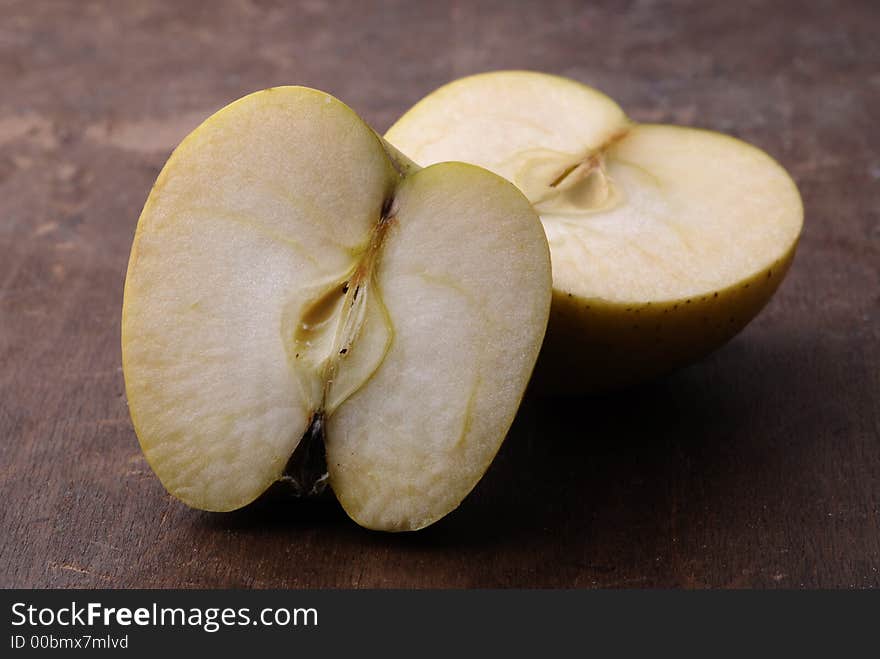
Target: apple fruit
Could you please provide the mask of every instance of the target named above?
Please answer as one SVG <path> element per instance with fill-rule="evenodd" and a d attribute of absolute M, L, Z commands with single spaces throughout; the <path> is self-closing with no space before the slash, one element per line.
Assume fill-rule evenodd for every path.
<path fill-rule="evenodd" d="M 245 506 L 279 480 L 303 494 L 315 494 L 328 483 L 348 514 L 365 528 L 410 531 L 429 525 L 454 509 L 481 478 L 503 441 L 528 382 L 545 332 L 551 297 L 550 256 L 541 223 L 525 197 L 505 179 L 472 165 L 452 162 L 420 169 L 390 147 L 345 104 L 325 93 L 302 87 L 281 87 L 250 94 L 215 113 L 183 140 L 161 171 L 139 218 L 125 283 L 122 322 L 123 369 L 131 418 L 146 458 L 168 491 L 191 507 L 224 512 Z"/>
<path fill-rule="evenodd" d="M 550 245 L 553 268 L 553 299 L 549 329 L 535 377 L 545 391 L 576 393 L 615 388 L 643 381 L 698 359 L 734 336 L 762 309 L 777 288 L 793 260 L 804 213 L 798 190 L 783 168 L 762 151 L 742 141 L 714 132 L 677 126 L 636 124 L 610 98 L 587 86 L 562 77 L 526 71 L 501 71 L 465 77 L 434 91 L 405 113 L 387 132 L 385 138 L 421 165 L 456 160 L 483 166 L 515 183 L 539 211 Z"/>

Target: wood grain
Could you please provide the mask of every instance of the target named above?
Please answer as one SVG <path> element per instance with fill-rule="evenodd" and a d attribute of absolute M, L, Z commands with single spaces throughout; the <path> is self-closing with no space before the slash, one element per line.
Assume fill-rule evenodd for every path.
<path fill-rule="evenodd" d="M 0 460 L 0 587 L 875 587 L 880 585 L 880 298 L 880 53 L 878 5 L 872 2 L 620 3 L 537 2 L 533 3 L 337 2 L 44 2 L 0 1 Z M 528 399 L 494 466 L 458 511 L 425 532 L 398 536 L 366 532 L 349 521 L 334 502 L 300 505 L 270 500 L 235 514 L 215 515 L 189 510 L 169 497 L 144 462 L 128 418 L 120 364 L 119 321 L 124 273 L 137 216 L 159 169 L 178 140 L 212 111 L 251 90 L 293 82 L 323 88 L 347 102 L 380 130 L 429 90 L 457 76 L 496 68 L 529 68 L 568 75 L 605 90 L 637 120 L 680 123 L 727 131 L 763 147 L 793 173 L 805 198 L 806 228 L 792 272 L 771 304 L 737 339 L 701 363 L 643 388 L 590 399 Z"/>

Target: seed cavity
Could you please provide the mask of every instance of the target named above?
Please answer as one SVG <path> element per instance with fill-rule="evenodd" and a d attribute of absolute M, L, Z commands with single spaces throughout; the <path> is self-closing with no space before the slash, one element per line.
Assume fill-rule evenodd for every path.
<path fill-rule="evenodd" d="M 629 126 L 610 136 L 598 146 L 580 154 L 561 153 L 546 149 L 531 149 L 518 155 L 516 169 L 513 179 L 515 183 L 531 201 L 536 210 L 545 215 L 592 213 L 608 209 L 622 202 L 622 192 L 614 184 L 608 172 L 606 158 L 608 151 L 629 133 Z"/>
<path fill-rule="evenodd" d="M 309 427 L 288 462 L 280 480 L 292 485 L 293 492 L 300 496 L 319 495 L 326 485 L 327 473 L 324 434 L 326 420 L 345 399 L 358 390 L 379 366 L 387 353 L 393 333 L 388 315 L 375 282 L 376 272 L 385 238 L 396 222 L 397 205 L 392 197 L 383 202 L 381 215 L 374 227 L 366 247 L 350 271 L 338 280 L 326 283 L 306 304 L 289 310 L 291 317 L 282 327 L 292 327 L 293 335 L 287 353 L 303 364 L 294 370 L 299 377 L 302 390 L 312 410 Z M 374 328 L 362 354 L 357 352 L 358 341 L 367 323 L 373 323 Z M 342 364 L 348 360 L 355 361 L 343 371 Z"/>

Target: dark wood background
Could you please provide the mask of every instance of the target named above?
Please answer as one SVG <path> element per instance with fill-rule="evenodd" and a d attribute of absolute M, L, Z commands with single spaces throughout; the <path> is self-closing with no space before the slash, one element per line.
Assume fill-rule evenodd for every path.
<path fill-rule="evenodd" d="M 512 2 L 456 3 L 404 1 L 371 6 L 360 2 L 46 2 L 0 1 L 0 587 L 875 587 L 880 585 L 880 354 L 880 124 L 880 6 L 875 2 Z M 129 420 L 120 365 L 119 326 L 124 271 L 138 214 L 158 171 L 179 139 L 213 111 L 247 92 L 294 82 L 325 89 L 350 104 L 381 131 L 423 94 L 457 76 L 498 68 L 529 68 L 571 76 L 610 93 L 637 120 L 681 123 L 729 132 L 759 145 L 780 160 L 799 183 L 806 207 L 806 226 L 794 268 L 770 306 L 735 340 L 701 363 L 648 386 L 595 399 L 528 399 L 493 467 L 460 509 L 423 533 L 390 535 L 365 531 L 350 522 L 334 502 L 302 505 L 273 501 L 225 516 L 190 510 L 167 495 L 143 459 Z"/>

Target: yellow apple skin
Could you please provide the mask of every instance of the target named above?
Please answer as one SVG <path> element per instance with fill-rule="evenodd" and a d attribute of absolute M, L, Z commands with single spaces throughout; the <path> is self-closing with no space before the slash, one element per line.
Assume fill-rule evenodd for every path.
<path fill-rule="evenodd" d="M 748 324 L 768 302 L 784 278 L 795 256 L 797 242 L 787 253 L 770 267 L 735 285 L 706 295 L 659 303 L 624 304 L 585 298 L 554 288 L 548 331 L 533 378 L 533 387 L 537 392 L 552 395 L 586 394 L 618 389 L 647 381 L 699 360 L 730 340 Z"/>

